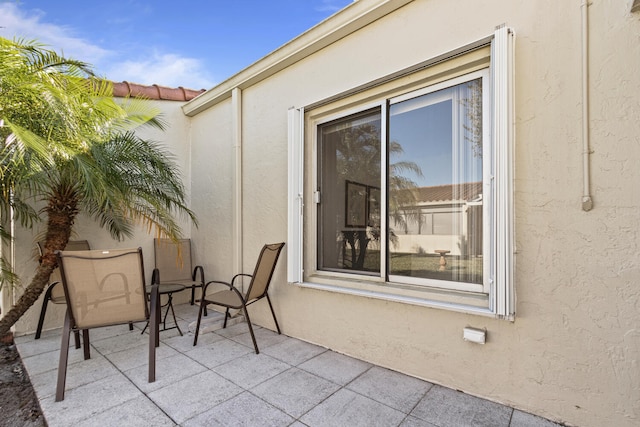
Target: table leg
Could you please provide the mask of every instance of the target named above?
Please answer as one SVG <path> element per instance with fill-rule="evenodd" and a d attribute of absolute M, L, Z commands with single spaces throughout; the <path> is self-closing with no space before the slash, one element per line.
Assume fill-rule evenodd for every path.
<path fill-rule="evenodd" d="M 163 323 L 163 327 L 166 331 L 166 319 L 169 312 L 169 308 L 171 310 L 174 321 L 175 327 L 179 332 L 182 337 L 184 335 L 183 334 L 177 322 L 172 302 L 172 293 L 169 293 L 168 296 L 167 310 L 164 317 Z"/>
<path fill-rule="evenodd" d="M 162 307 L 166 307 L 166 310 L 160 322 L 160 319 L 158 319 L 158 323 L 162 323 L 163 327 L 162 329 L 159 329 L 159 331 L 165 331 L 169 329 L 173 329 L 175 327 L 179 332 L 182 337 L 183 334 L 178 324 L 172 302 L 172 293 L 167 293 L 167 303 L 163 305 L 162 304 L 159 308 L 158 314 L 161 315 L 161 311 Z M 175 326 L 168 328 L 166 326 L 166 320 L 170 309 L 171 311 Z M 149 325 L 148 321 L 141 333 L 143 335 Z"/>

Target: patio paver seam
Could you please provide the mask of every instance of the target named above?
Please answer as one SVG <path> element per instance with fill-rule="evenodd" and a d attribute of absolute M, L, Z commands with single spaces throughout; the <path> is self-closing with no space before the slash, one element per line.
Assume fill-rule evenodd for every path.
<path fill-rule="evenodd" d="M 118 407 L 141 396 L 137 396 L 130 399 L 117 403 L 112 406 L 110 406 L 99 412 L 91 414 L 87 414 L 87 416 L 78 419 L 77 422 L 80 422 L 88 420 L 94 417 L 99 414 L 105 413 L 113 410 Z M 83 384 L 71 388 L 65 389 L 65 394 L 73 390 L 88 386 L 91 384 L 89 383 Z M 118 371 L 118 373 L 102 378 L 98 381 L 103 381 L 113 377 L 119 377 L 123 372 Z M 38 397 L 39 401 L 47 399 L 54 398 L 55 394 L 49 395 L 42 398 Z M 130 380 L 127 378 L 128 382 Z M 144 395 L 144 393 L 141 394 Z M 60 403 L 56 402 L 54 403 Z"/>
<path fill-rule="evenodd" d="M 154 402 L 128 375 L 111 361 L 110 359 L 98 350 L 94 348 L 95 351 L 103 356 L 118 372 L 121 375 L 138 390 L 143 397 L 149 401 L 161 411 L 172 422 L 176 425 L 179 425 L 165 410 Z M 123 404 L 132 400 L 134 400 L 141 396 L 137 396 L 122 403 L 116 406 Z M 100 414 L 113 409 L 113 407 L 100 412 Z M 93 347 L 93 343 L 89 345 Z M 139 346 L 144 348 L 144 345 Z M 127 351 L 126 349 L 121 351 Z M 114 354 L 113 352 L 109 354 Z"/>
<path fill-rule="evenodd" d="M 169 417 L 177 426 L 181 426 L 187 423 L 191 420 L 196 418 L 218 407 L 239 396 L 244 393 L 249 391 L 241 387 L 239 388 L 243 389 L 238 393 L 226 399 L 211 407 L 206 409 L 202 412 L 197 413 L 185 420 L 181 423 L 176 422 L 173 418 Z M 151 400 L 156 406 L 157 404 Z M 269 402 L 264 402 L 267 403 Z"/>
<path fill-rule="evenodd" d="M 208 372 L 217 375 L 233 386 L 236 390 L 228 389 L 233 395 L 227 395 L 214 406 L 199 406 L 196 411 L 182 411 L 182 415 L 174 414 L 177 418 L 170 416 L 171 408 L 165 406 L 167 410 L 162 407 L 150 395 L 164 389 L 174 386 L 169 377 L 164 378 L 163 387 L 147 392 L 143 392 L 148 388 L 141 381 L 141 372 L 147 365 L 141 365 L 137 368 L 126 368 L 127 364 L 120 363 L 123 357 L 111 359 L 112 355 L 119 353 L 111 351 L 107 346 L 118 348 L 122 347 L 116 339 L 111 343 L 101 341 L 112 339 L 116 336 L 129 334 L 129 331 L 113 330 L 114 335 L 103 335 L 98 339 L 92 339 L 91 346 L 92 354 L 99 355 L 107 360 L 109 366 L 115 366 L 114 377 L 122 373 L 126 378 L 126 382 L 118 382 L 119 386 L 130 383 L 136 388 L 131 390 L 127 385 L 128 394 L 122 398 L 127 398 L 126 402 L 129 409 L 140 404 L 158 409 L 156 413 L 158 418 L 163 418 L 162 423 L 171 424 L 175 426 L 196 425 L 210 416 L 205 413 L 211 411 L 218 416 L 231 408 L 240 401 L 247 401 L 246 399 L 237 399 L 245 393 L 252 398 L 248 401 L 260 402 L 261 407 L 273 409 L 274 414 L 279 413 L 281 417 L 275 417 L 280 421 L 273 421 L 278 425 L 284 425 L 290 421 L 289 426 L 315 426 L 321 419 L 324 410 L 330 410 L 323 414 L 335 423 L 346 419 L 337 413 L 332 413 L 335 408 L 340 408 L 340 402 L 345 402 L 352 398 L 364 408 L 369 408 L 365 412 L 371 412 L 372 420 L 378 420 L 379 424 L 391 426 L 426 425 L 434 427 L 442 427 L 452 425 L 442 416 L 441 412 L 446 409 L 446 405 L 455 405 L 459 400 L 464 403 L 473 400 L 462 397 L 458 393 L 483 401 L 487 400 L 437 384 L 356 358 L 359 361 L 371 365 L 367 367 L 364 363 L 354 364 L 348 360 L 329 353 L 343 354 L 333 350 L 294 338 L 286 336 L 281 340 L 266 332 L 262 333 L 264 344 L 257 335 L 260 350 L 267 350 L 263 354 L 279 363 L 259 357 L 253 360 L 251 341 L 247 332 L 238 333 L 244 326 L 240 325 L 228 334 L 221 334 L 214 330 L 207 331 L 207 334 L 214 334 L 203 345 L 191 346 L 193 336 L 191 332 L 185 332 L 186 336 L 181 337 L 174 333 L 161 334 L 161 345 L 167 346 L 170 351 L 174 350 L 186 358 L 193 369 L 203 369 L 200 373 L 183 372 L 186 376 L 179 381 L 185 381 L 182 387 L 183 392 L 190 382 L 196 381 L 198 376 Z M 231 370 L 228 377 L 216 371 L 216 367 L 210 367 L 205 364 L 208 350 L 190 354 L 192 350 L 208 346 L 215 347 L 223 343 L 219 351 L 229 351 L 233 354 L 238 353 L 246 353 L 247 358 L 235 373 Z M 481 424 L 492 418 L 487 418 L 482 415 L 486 409 L 490 412 L 495 411 L 494 404 L 509 408 L 508 412 L 499 408 L 499 425 L 505 427 L 514 427 L 522 424 L 522 417 L 515 416 L 516 410 L 508 405 L 487 401 L 492 404 L 469 404 L 469 412 L 466 417 L 456 418 L 458 422 L 467 423 L 479 422 Z M 44 410 L 51 411 L 53 415 L 52 419 L 56 424 L 51 426 L 62 425 L 66 417 L 74 418 L 72 411 L 67 416 L 59 412 L 64 410 L 64 406 L 52 404 L 51 398 L 47 398 L 47 405 Z M 325 390 L 320 394 L 306 396 L 306 403 L 291 403 L 285 399 L 299 400 L 302 396 L 298 396 L 299 392 L 293 392 L 286 388 L 299 384 L 302 390 Z M 243 373 L 243 369 L 249 369 L 253 362 L 257 362 L 257 369 L 261 369 L 260 363 L 266 361 L 273 369 L 266 373 L 262 372 L 259 377 L 250 373 Z M 270 398 L 270 386 L 264 383 L 272 380 L 283 388 L 283 396 L 274 399 Z M 32 338 L 28 342 L 29 346 L 24 353 L 33 356 L 52 352 L 50 343 L 44 343 L 43 349 L 36 352 L 33 351 Z M 109 414 L 118 414 L 121 403 L 106 409 L 99 408 L 100 419 L 106 419 Z M 289 376 L 296 379 L 294 383 L 288 385 L 284 379 L 277 380 L 278 376 L 291 371 L 295 369 L 301 371 L 299 375 Z M 450 393 L 434 393 L 430 399 L 446 399 L 441 402 L 428 402 L 430 394 L 441 387 Z M 390 409 L 396 413 L 395 417 L 378 419 L 376 414 L 388 413 Z M 187 306 L 185 312 L 177 316 L 180 321 L 188 322 L 190 313 L 186 312 Z M 318 380 L 319 388 L 309 386 L 302 382 L 306 377 L 314 383 Z M 82 361 L 81 354 L 76 354 L 77 362 L 68 364 L 71 369 Z M 74 394 L 73 398 L 84 401 L 83 390 Z M 135 324 L 134 333 L 140 334 L 141 325 Z M 381 374 L 382 369 L 393 372 L 393 374 Z M 189 418 L 178 423 L 175 419 L 182 419 L 187 414 Z M 108 356 L 93 345 L 95 344 L 104 349 Z M 233 361 L 233 358 L 215 366 L 220 366 Z M 404 386 L 402 380 L 406 375 L 408 382 Z M 302 341 L 294 345 L 287 340 Z M 281 343 L 283 347 L 268 350 Z M 415 379 L 422 381 L 425 385 L 416 384 Z M 165 401 L 171 390 L 165 390 Z M 298 416 L 291 415 L 286 408 L 293 411 Z M 392 382 L 388 384 L 383 380 L 388 377 Z M 411 402 L 403 401 L 406 396 L 410 397 Z M 474 412 L 479 409 L 478 417 L 474 418 Z M 39 370 L 40 361 L 33 365 Z M 211 380 L 211 374 L 206 374 L 207 381 Z M 129 401 L 129 394 L 137 396 Z M 87 422 L 91 417 L 87 415 L 83 422 Z M 23 345 L 27 342 L 27 338 L 21 340 Z M 127 343 L 134 343 L 132 339 L 127 339 Z M 145 396 L 144 400 L 138 398 L 141 394 Z M 160 380 L 163 381 L 162 372 L 160 370 Z M 371 371 L 380 367 L 380 372 Z M 549 425 L 542 423 L 540 424 L 525 424 L 530 425 Z M 416 403 L 412 405 L 414 398 L 418 398 Z M 259 330 L 263 327 L 256 327 L 254 332 Z M 178 405 L 181 397 L 175 399 Z M 263 379 L 265 375 L 269 375 L 268 379 Z M 47 372 L 56 368 L 52 366 Z M 55 337 L 56 345 L 59 339 Z M 223 344 L 226 339 L 229 344 Z M 312 362 L 318 356 L 319 360 Z M 209 400 L 209 405 L 215 402 Z M 171 344 L 164 341 L 169 339 Z M 200 420 L 193 419 L 201 416 Z M 98 381 L 105 381 L 104 377 Z M 183 396 L 182 392 L 176 396 Z M 281 418 L 286 415 L 288 419 Z M 344 361 L 346 365 L 340 365 Z M 280 373 L 278 369 L 284 369 Z M 260 383 L 254 384 L 255 380 Z M 107 333 L 112 334 L 112 330 Z M 429 387 L 425 389 L 420 387 Z M 301 420 L 305 419 L 307 423 Z M 388 400 L 385 396 L 389 396 Z M 348 357 L 352 356 L 342 355 Z"/>

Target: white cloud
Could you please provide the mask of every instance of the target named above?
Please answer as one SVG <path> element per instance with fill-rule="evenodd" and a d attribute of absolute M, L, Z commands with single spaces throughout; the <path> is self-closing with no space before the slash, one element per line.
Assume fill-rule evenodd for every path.
<path fill-rule="evenodd" d="M 181 86 L 192 89 L 211 88 L 214 84 L 202 61 L 170 53 L 156 52 L 139 59 L 128 59 L 126 55 L 131 55 L 131 51 L 108 50 L 90 41 L 74 36 L 74 28 L 56 25 L 45 22 L 45 12 L 24 11 L 19 8 L 19 3 L 0 1 L 0 36 L 11 39 L 18 38 L 29 40 L 36 40 L 49 48 L 66 56 L 86 62 L 92 65 L 97 74 L 117 82 L 126 80 L 130 82 L 148 85 L 155 84 L 171 87 Z M 137 49 L 134 54 L 138 57 L 142 50 Z"/>
<path fill-rule="evenodd" d="M 157 53 L 150 57 L 137 60 L 127 60 L 120 63 L 112 64 L 106 72 L 106 77 L 114 81 L 126 81 L 145 85 L 158 84 L 164 86 L 174 87 L 181 86 L 192 89 L 209 89 L 215 84 L 209 77 L 202 62 L 196 59 L 183 57 L 175 54 L 163 54 Z"/>
<path fill-rule="evenodd" d="M 0 7 L 0 36 L 11 39 L 18 38 L 29 40 L 36 40 L 49 48 L 66 56 L 93 64 L 100 62 L 113 53 L 88 41 L 73 36 L 73 30 L 69 28 L 46 23 L 42 21 L 44 13 L 40 12 L 34 15 L 27 15 L 24 11 L 19 9 L 17 4 L 12 2 L 1 2 Z"/>

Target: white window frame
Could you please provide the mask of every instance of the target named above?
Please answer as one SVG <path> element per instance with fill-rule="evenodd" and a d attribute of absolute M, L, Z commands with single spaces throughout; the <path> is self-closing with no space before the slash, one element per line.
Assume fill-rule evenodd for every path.
<path fill-rule="evenodd" d="M 482 69 L 424 88 L 397 96 L 389 100 L 389 105 L 395 104 L 456 86 L 480 78 L 482 82 L 483 93 L 482 102 L 483 115 L 483 141 L 489 141 L 491 137 L 491 118 L 489 113 L 491 109 L 490 102 L 491 96 L 485 96 L 486 92 L 491 90 L 489 69 Z M 483 239 L 483 283 L 479 284 L 418 278 L 405 276 L 389 275 L 389 281 L 393 283 L 412 284 L 419 286 L 431 286 L 437 288 L 474 292 L 490 292 L 492 276 L 490 276 L 492 259 L 495 255 L 492 251 L 490 239 Z M 494 232 L 494 226 L 491 222 L 489 207 L 485 205 L 483 212 L 483 233 L 487 236 L 491 236 Z M 491 155 L 483 157 L 483 183 L 491 183 Z M 491 203 L 493 190 L 485 185 L 483 193 L 489 196 L 484 198 L 486 203 Z M 451 99 L 455 105 L 457 100 L 447 95 L 443 95 L 431 102 L 433 104 Z M 452 128 L 459 130 L 459 126 L 456 122 Z M 459 118 L 455 115 L 453 119 L 455 123 Z M 483 143 L 483 147 L 493 146 Z"/>
<path fill-rule="evenodd" d="M 304 185 L 304 108 L 290 108 L 288 112 L 288 223 L 287 278 L 289 283 L 303 283 L 303 249 Z"/>
<path fill-rule="evenodd" d="M 492 187 L 493 197 L 489 208 L 493 210 L 492 218 L 494 231 L 489 242 L 494 257 L 489 268 L 490 279 L 488 297 L 485 302 L 476 303 L 475 300 L 483 301 L 481 295 L 462 296 L 442 290 L 435 294 L 413 289 L 397 289 L 391 286 L 381 286 L 376 278 L 359 278 L 355 280 L 336 273 L 324 277 L 315 275 L 309 280 L 305 280 L 305 266 L 304 200 L 311 201 L 316 195 L 304 195 L 305 159 L 305 140 L 304 136 L 305 108 L 293 108 L 289 110 L 288 119 L 289 132 L 288 245 L 287 257 L 288 263 L 287 276 L 290 283 L 304 287 L 424 306 L 442 308 L 460 312 L 484 315 L 513 320 L 515 316 L 515 286 L 514 282 L 515 250 L 514 209 L 513 205 L 514 149 L 514 30 L 502 25 L 486 42 L 491 44 L 491 63 L 492 117 L 491 132 L 494 150 L 491 157 L 490 179 L 484 183 Z M 451 53 L 450 57 L 471 50 L 468 46 Z M 393 79 L 409 72 L 394 73 Z M 315 229 L 308 233 L 307 239 L 316 233 Z M 358 106 L 358 111 L 365 110 L 367 106 Z M 349 115 L 346 111 L 338 116 Z M 477 41 L 474 46 L 483 45 Z M 430 63 L 441 62 L 435 59 Z M 383 108 L 384 118 L 387 112 Z"/>

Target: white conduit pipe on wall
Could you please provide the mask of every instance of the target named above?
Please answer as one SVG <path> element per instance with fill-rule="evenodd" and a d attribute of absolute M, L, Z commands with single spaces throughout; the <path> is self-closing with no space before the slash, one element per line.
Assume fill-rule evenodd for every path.
<path fill-rule="evenodd" d="M 589 4 L 588 0 L 583 0 L 581 5 L 582 21 L 582 124 L 583 128 L 582 132 L 583 148 L 583 184 L 582 211 L 590 211 L 593 207 L 593 201 L 590 192 L 590 164 L 589 160 L 590 152 L 590 138 L 589 95 L 589 59 L 588 55 L 589 51 L 588 34 L 588 10 Z"/>

